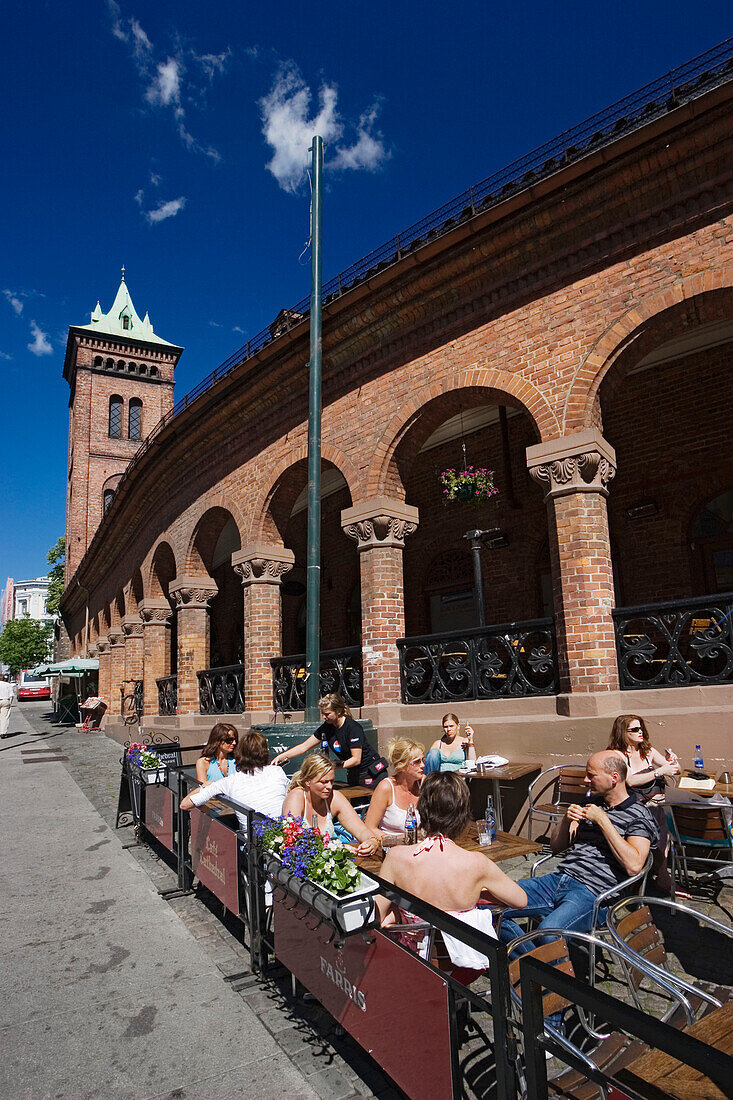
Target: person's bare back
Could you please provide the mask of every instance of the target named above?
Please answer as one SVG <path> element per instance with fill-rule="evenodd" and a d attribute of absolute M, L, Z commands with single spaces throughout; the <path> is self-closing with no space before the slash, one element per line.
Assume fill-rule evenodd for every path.
<path fill-rule="evenodd" d="M 513 898 L 515 885 L 491 860 L 481 853 L 465 851 L 449 839 L 435 837 L 417 846 L 399 846 L 391 848 L 386 855 L 381 872 L 382 877 L 443 911 L 466 911 L 474 908 L 483 892 L 485 900 L 514 904 Z"/>

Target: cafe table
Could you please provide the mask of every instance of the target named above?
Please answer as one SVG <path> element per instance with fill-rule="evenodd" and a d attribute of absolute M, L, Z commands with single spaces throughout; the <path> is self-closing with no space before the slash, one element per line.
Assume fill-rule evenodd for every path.
<path fill-rule="evenodd" d="M 655 1087 L 660 1097 L 670 1097 L 682 1100 L 727 1100 L 731 1094 L 728 1090 L 724 1091 L 700 1072 L 659 1050 L 653 1050 L 642 1055 L 617 1074 L 620 1085 L 627 1084 L 637 1089 L 642 1082 Z M 726 1055 L 733 1056 L 733 1000 L 710 1012 L 694 1024 L 685 1028 L 685 1032 Z"/>
<path fill-rule="evenodd" d="M 476 821 L 471 821 L 463 834 L 456 842 L 463 850 L 480 852 L 495 862 L 538 853 L 542 851 L 542 846 L 534 841 L 498 830 L 496 839 L 488 846 L 481 846 L 478 839 L 478 827 Z M 375 856 L 361 857 L 356 861 L 360 868 L 367 872 L 379 874 L 384 854 L 381 850 Z"/>
<path fill-rule="evenodd" d="M 513 783 L 535 773 L 539 774 L 541 767 L 537 762 L 527 762 L 517 761 L 490 768 L 485 771 L 480 772 L 476 770 L 466 771 L 460 770 L 459 773 L 474 787 L 487 782 L 491 784 L 494 805 L 495 809 L 497 829 L 503 830 L 504 825 L 500 783 Z M 472 808 L 476 811 L 474 800 L 472 798 Z"/>

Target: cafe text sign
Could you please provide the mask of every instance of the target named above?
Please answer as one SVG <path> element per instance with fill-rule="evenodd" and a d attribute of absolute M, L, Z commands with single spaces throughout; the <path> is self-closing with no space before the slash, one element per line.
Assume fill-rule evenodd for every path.
<path fill-rule="evenodd" d="M 453 1096 L 447 983 L 441 975 L 377 931 L 369 944 L 360 935 L 347 938 L 340 949 L 328 942 L 334 930 L 324 923 L 315 928 L 300 904 L 291 911 L 292 898 L 274 902 L 275 955 L 413 1100 L 449 1100 Z M 427 1042 L 415 1042 L 417 1021 L 421 1035 L 430 1037 Z"/>
<path fill-rule="evenodd" d="M 221 900 L 227 910 L 239 916 L 238 862 L 237 837 L 233 830 L 213 819 L 206 813 L 194 808 L 191 812 L 191 827 L 190 850 L 191 864 L 194 875 Z"/>
<path fill-rule="evenodd" d="M 147 830 L 168 850 L 173 851 L 173 792 L 165 786 L 153 785 L 148 785 L 146 789 L 144 823 Z"/>

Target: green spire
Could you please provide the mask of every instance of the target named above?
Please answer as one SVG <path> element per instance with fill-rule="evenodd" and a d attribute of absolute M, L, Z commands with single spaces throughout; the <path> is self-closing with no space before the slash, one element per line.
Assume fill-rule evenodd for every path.
<path fill-rule="evenodd" d="M 170 346 L 174 346 L 155 334 L 147 312 L 143 320 L 140 319 L 133 305 L 125 280 L 125 269 L 123 265 L 121 273 L 121 281 L 112 306 L 107 314 L 103 313 L 99 301 L 91 315 L 90 324 L 79 327 L 85 330 Z"/>

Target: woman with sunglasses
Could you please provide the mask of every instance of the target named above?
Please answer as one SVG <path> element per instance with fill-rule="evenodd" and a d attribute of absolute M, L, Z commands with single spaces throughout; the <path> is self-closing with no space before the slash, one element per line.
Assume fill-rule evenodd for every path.
<path fill-rule="evenodd" d="M 365 819 L 365 825 L 373 832 L 381 834 L 382 844 L 385 848 L 405 842 L 406 816 L 411 805 L 417 814 L 416 808 L 424 773 L 425 753 L 424 746 L 408 738 L 398 738 L 390 741 L 387 747 L 387 758 L 394 771 L 394 776 L 385 780 L 378 785 L 372 797 Z"/>
<path fill-rule="evenodd" d="M 237 769 L 233 755 L 239 740 L 236 728 L 232 724 L 219 722 L 213 726 L 209 738 L 200 758 L 196 761 L 196 774 L 198 782 L 203 785 L 219 780 L 235 773 Z"/>
<path fill-rule="evenodd" d="M 682 773 L 677 755 L 669 747 L 664 755 L 652 747 L 647 729 L 642 718 L 636 715 L 621 715 L 614 722 L 608 748 L 619 752 L 626 759 L 628 770 L 626 785 L 649 809 L 659 829 L 659 837 L 652 872 L 659 888 L 669 894 L 672 886 L 666 863 L 669 841 L 664 808 L 666 783 L 668 779 L 672 782 Z"/>

